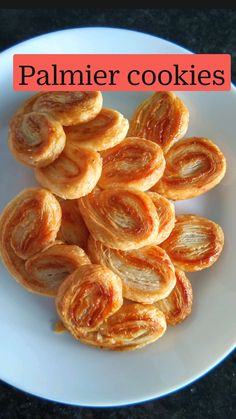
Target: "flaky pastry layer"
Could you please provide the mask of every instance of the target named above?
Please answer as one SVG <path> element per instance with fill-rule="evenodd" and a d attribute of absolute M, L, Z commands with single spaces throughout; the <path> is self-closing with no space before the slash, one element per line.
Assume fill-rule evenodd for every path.
<path fill-rule="evenodd" d="M 94 189 L 101 175 L 102 169 L 102 160 L 100 156 L 97 152 L 80 148 L 74 143 L 67 143 L 61 155 L 51 164 L 46 167 L 40 168 L 35 168 L 35 174 L 36 178 L 41 185 L 49 190 L 56 195 L 64 199 L 76 199 L 88 194 Z"/>
<path fill-rule="evenodd" d="M 25 281 L 29 290 L 48 296 L 56 296 L 59 287 L 66 277 L 82 265 L 89 264 L 90 260 L 84 251 L 79 247 L 75 245 L 68 245 L 56 242 L 46 249 L 29 258 L 25 263 L 26 276 Z"/>
<path fill-rule="evenodd" d="M 159 182 L 153 186 L 152 190 L 160 193 L 170 199 L 177 200 L 189 199 L 200 195 L 208 191 L 217 185 L 221 181 L 225 174 L 226 170 L 226 161 L 224 155 L 216 145 L 209 139 L 201 137 L 191 137 L 180 141 L 173 146 L 166 155 L 166 168 L 163 176 Z"/>
<path fill-rule="evenodd" d="M 106 266 L 114 272 L 121 278 L 123 286 L 123 297 L 136 302 L 145 303 L 153 303 L 158 300 L 167 297 L 174 288 L 176 281 L 174 267 L 169 257 L 165 251 L 159 247 L 154 245 L 146 246 L 136 250 L 124 251 L 108 248 L 100 242 L 95 240 L 90 236 L 88 243 L 88 253 L 90 258 L 93 263 L 99 263 Z"/>
<path fill-rule="evenodd" d="M 61 219 L 61 209 L 59 203 L 56 199 L 49 191 L 38 188 L 31 188 L 23 191 L 12 200 L 8 204 L 2 212 L 0 222 L 0 251 L 3 263 L 11 274 L 19 283 L 27 288 L 30 278 L 27 277 L 25 269 L 25 260 L 49 246 L 55 240 L 60 227 Z"/>
<path fill-rule="evenodd" d="M 129 123 L 127 119 L 119 112 L 113 109 L 103 108 L 99 114 L 93 119 L 88 122 L 75 125 L 71 126 L 65 128 L 66 136 L 68 142 L 72 141 L 77 143 L 80 147 L 88 149 L 95 151 L 101 151 L 113 147 L 124 139 L 127 133 L 129 127 Z"/>
<path fill-rule="evenodd" d="M 98 185 L 103 189 L 125 187 L 129 187 L 144 191 L 149 189 L 160 179 L 164 172 L 165 166 L 165 159 L 161 148 L 156 144 L 150 141 L 136 137 L 129 137 L 114 147 L 102 153 L 103 163 L 102 174 Z"/>
<path fill-rule="evenodd" d="M 56 300 L 56 305 L 58 314 L 66 328 L 71 332 L 74 337 L 78 338 L 81 333 L 86 333 L 92 331 L 97 330 L 103 322 L 120 308 L 123 302 L 122 295 L 122 284 L 119 277 L 106 267 L 99 265 L 90 264 L 88 265 L 83 265 L 66 278 L 59 288 Z"/>
<path fill-rule="evenodd" d="M 138 106 L 131 120 L 128 135 L 131 136 L 141 137 L 153 141 L 161 147 L 165 154 L 173 144 L 184 136 L 188 128 L 189 116 L 189 111 L 181 99 L 171 92 L 156 92 Z"/>
<path fill-rule="evenodd" d="M 126 250 L 139 248 L 154 242 L 158 233 L 159 221 L 155 207 L 150 197 L 143 192 L 132 189 L 109 189 L 101 191 L 97 189 L 90 194 L 78 200 L 81 213 L 89 231 L 95 240 L 99 240 L 106 245 L 112 248 Z"/>
<path fill-rule="evenodd" d="M 190 315 L 192 308 L 193 296 L 192 287 L 190 282 L 186 276 L 184 272 L 176 268 L 175 272 L 176 276 L 176 284 L 169 296 L 164 299 L 157 301 L 154 305 L 162 311 L 165 316 L 168 325 L 175 325 L 181 323 Z"/>
<path fill-rule="evenodd" d="M 161 247 L 165 249 L 175 266 L 184 271 L 188 272 L 201 270 L 209 267 L 215 263 L 219 257 L 223 248 L 224 242 L 224 235 L 221 227 L 211 220 L 195 215 L 187 214 L 177 216 L 175 226 L 167 240 L 161 244 Z"/>
<path fill-rule="evenodd" d="M 120 310 L 106 320 L 97 331 L 84 333 L 77 338 L 84 343 L 108 350 L 128 351 L 132 350 L 139 349 L 157 340 L 162 337 L 166 330 L 166 321 L 162 312 L 151 304 L 147 305 L 135 303 L 130 303 L 121 307 Z"/>
<path fill-rule="evenodd" d="M 148 191 L 150 192 L 147 192 L 148 195 L 152 200 L 156 208 L 157 213 L 159 218 L 159 223 L 160 221 L 158 235 L 155 241 L 155 244 L 159 244 L 161 243 L 168 238 L 175 225 L 175 209 L 173 204 L 167 199 L 163 196 L 157 193 Z"/>

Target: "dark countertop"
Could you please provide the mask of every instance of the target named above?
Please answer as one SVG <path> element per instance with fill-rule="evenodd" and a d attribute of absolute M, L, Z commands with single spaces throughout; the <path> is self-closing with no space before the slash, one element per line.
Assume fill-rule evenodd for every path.
<path fill-rule="evenodd" d="M 197 53 L 231 53 L 233 62 L 232 71 L 232 80 L 236 84 L 236 10 L 230 9 L 132 9 L 6 9 L 0 9 L 0 51 L 22 41 L 41 34 L 56 30 L 73 27 L 88 26 L 108 26 L 132 29 L 152 34 L 176 43 Z M 101 419 L 200 419 L 204 418 L 221 419 L 227 418 L 232 419 L 236 417 L 236 352 L 234 351 L 226 360 L 200 380 L 180 391 L 155 401 L 124 408 L 100 409 L 93 409 L 67 406 L 33 397 L 0 381 L 0 418 L 9 419 L 21 418 L 28 419 L 66 418 Z"/>

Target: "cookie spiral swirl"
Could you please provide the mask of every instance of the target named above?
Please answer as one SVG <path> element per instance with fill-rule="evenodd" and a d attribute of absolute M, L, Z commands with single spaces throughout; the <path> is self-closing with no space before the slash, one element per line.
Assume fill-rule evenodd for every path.
<path fill-rule="evenodd" d="M 124 250 L 140 248 L 153 242 L 156 238 L 158 233 L 159 221 L 155 207 L 150 197 L 143 192 L 132 189 L 117 189 L 112 190 L 108 189 L 103 191 L 95 190 L 90 194 L 80 199 L 79 204 L 80 211 L 90 233 L 95 239 L 100 241 L 110 247 Z"/>
<path fill-rule="evenodd" d="M 83 265 L 66 278 L 59 288 L 56 300 L 56 305 L 59 316 L 67 329 L 71 332 L 74 337 L 79 338 L 80 334 L 90 332 L 98 329 L 103 322 L 120 308 L 123 302 L 122 295 L 122 286 L 120 278 L 107 268 L 100 265 L 91 265 Z"/>
<path fill-rule="evenodd" d="M 25 270 L 25 260 L 49 246 L 55 240 L 60 227 L 61 219 L 61 209 L 59 204 L 55 197 L 48 191 L 40 188 L 31 188 L 23 191 L 11 201 L 10 201 L 1 214 L 0 225 L 0 251 L 3 262 L 8 270 L 17 281 L 27 288 L 30 281 L 27 277 Z"/>
<path fill-rule="evenodd" d="M 192 308 L 193 296 L 192 287 L 190 282 L 183 271 L 177 269 L 175 270 L 176 278 L 176 284 L 169 296 L 164 299 L 157 301 L 154 305 L 162 311 L 165 316 L 168 325 L 175 325 L 181 323 L 190 315 Z"/>
<path fill-rule="evenodd" d="M 189 113 L 187 108 L 181 99 L 171 92 L 156 92 L 138 106 L 131 120 L 128 135 L 144 138 L 153 141 L 161 147 L 165 154 L 171 146 L 185 135 L 188 127 Z"/>
<path fill-rule="evenodd" d="M 165 249 L 175 266 L 184 271 L 190 272 L 193 271 L 198 271 L 209 267 L 215 263 L 219 257 L 223 248 L 224 242 L 224 236 L 222 228 L 217 224 L 210 220 L 196 215 L 187 214 L 177 216 L 175 226 L 167 240 L 161 244 L 161 247 Z"/>
<path fill-rule="evenodd" d="M 114 272 L 121 278 L 123 286 L 123 296 L 130 300 L 142 303 L 153 303 L 158 300 L 167 297 L 174 288 L 176 281 L 174 267 L 169 257 L 165 251 L 159 247 L 154 245 L 150 246 L 146 246 L 136 250 L 124 251 L 109 248 L 90 237 L 88 243 L 88 253 L 92 262 L 101 264 L 106 266 Z"/>
<path fill-rule="evenodd" d="M 97 331 L 85 333 L 79 336 L 79 340 L 84 343 L 105 349 L 123 351 L 128 351 L 141 348 L 157 340 L 162 337 L 166 330 L 166 322 L 164 314 L 156 307 L 152 304 L 147 305 L 135 303 L 131 303 L 122 306 L 119 311 L 118 311 L 104 322 Z"/>
<path fill-rule="evenodd" d="M 102 153 L 103 163 L 102 175 L 99 181 L 99 186 L 103 189 L 125 187 L 129 187 L 144 191 L 149 189 L 160 179 L 164 172 L 165 166 L 165 159 L 161 148 L 156 144 L 147 140 L 135 137 L 130 137 L 114 147 Z"/>
<path fill-rule="evenodd" d="M 66 137 L 62 125 L 56 120 L 46 113 L 31 112 L 21 115 L 17 115 L 11 120 L 9 132 L 9 147 L 16 160 L 26 165 L 36 167 L 43 167 L 48 165 L 54 161 L 61 153 L 65 147 Z"/>
<path fill-rule="evenodd" d="M 226 163 L 224 155 L 219 148 L 209 139 L 201 137 L 191 137 L 180 141 L 171 148 L 166 155 L 166 168 L 163 176 L 159 182 L 151 190 L 161 193 L 169 199 L 178 200 L 189 199 L 200 195 L 208 191 L 217 185 L 221 181 L 225 174 L 226 168 Z"/>
<path fill-rule="evenodd" d="M 100 151 L 108 149 L 114 146 L 122 141 L 125 137 L 127 133 L 129 126 L 128 120 L 119 112 L 113 109 L 103 108 L 99 114 L 95 118 L 88 122 L 75 125 L 67 127 L 65 129 L 67 141 L 75 141 L 80 147 L 88 149 L 95 151 Z"/>

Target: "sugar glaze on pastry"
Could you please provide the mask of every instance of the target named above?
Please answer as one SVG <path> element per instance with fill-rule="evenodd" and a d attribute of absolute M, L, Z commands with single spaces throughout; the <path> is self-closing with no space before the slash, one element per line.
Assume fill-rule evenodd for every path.
<path fill-rule="evenodd" d="M 113 147 L 124 139 L 127 133 L 129 127 L 129 123 L 127 119 L 119 112 L 113 109 L 103 108 L 99 114 L 93 119 L 88 122 L 82 123 L 75 125 L 66 127 L 65 129 L 67 141 L 75 141 L 80 147 L 89 149 L 95 151 L 101 151 Z"/>
<path fill-rule="evenodd" d="M 101 110 L 103 101 L 101 92 L 99 91 L 67 92 L 62 91 L 58 92 L 42 92 L 36 95 L 25 105 L 24 109 L 28 110 L 30 107 L 32 111 L 38 112 L 42 112 L 50 114 L 64 126 L 67 126 L 76 124 L 86 122 L 96 117 L 96 116 Z"/>
<path fill-rule="evenodd" d="M 212 141 L 207 138 L 199 137 L 191 137 L 180 141 L 171 148 L 166 155 L 166 168 L 162 179 L 151 189 L 162 194 L 170 199 L 177 200 L 189 199 L 200 195 L 208 191 L 217 185 L 221 181 L 225 174 L 226 168 L 226 161 L 223 154 L 218 147 Z"/>
<path fill-rule="evenodd" d="M 79 210 L 78 201 L 76 200 L 65 200 L 61 199 L 59 202 L 62 210 L 62 217 L 60 229 L 57 236 L 57 239 L 62 241 L 68 244 L 74 244 L 79 246 L 83 249 L 85 249 L 87 245 L 87 241 L 89 236 L 89 233 Z"/>
<path fill-rule="evenodd" d="M 26 281 L 28 282 L 28 289 L 47 296 L 56 296 L 59 287 L 66 277 L 71 273 L 81 266 L 91 262 L 85 252 L 79 247 L 75 245 L 68 245 L 58 242 L 54 243 L 46 249 L 29 258 L 25 263 L 25 269 L 27 277 Z"/>
<path fill-rule="evenodd" d="M 159 220 L 155 207 L 150 197 L 143 192 L 132 189 L 118 189 L 109 189 L 101 191 L 97 189 L 90 194 L 80 199 L 79 204 L 80 211 L 90 233 L 95 239 L 100 241 L 108 246 L 112 248 L 126 250 L 139 248 L 154 242 L 158 234 Z"/>
<path fill-rule="evenodd" d="M 9 136 L 9 147 L 16 160 L 26 165 L 36 167 L 41 167 L 46 166 L 56 159 L 64 149 L 66 138 L 62 125 L 48 114 L 35 112 L 31 112 L 26 114 L 14 116 L 10 123 Z"/>
<path fill-rule="evenodd" d="M 56 195 L 64 199 L 76 199 L 88 194 L 94 189 L 101 175 L 102 169 L 102 159 L 98 153 L 94 151 L 79 148 L 75 143 L 67 143 L 61 155 L 51 164 L 46 167 L 40 168 L 35 168 L 35 174 L 36 178 L 41 185 L 49 190 Z"/>
<path fill-rule="evenodd" d="M 120 278 L 105 266 L 88 264 L 90 265 L 83 265 L 66 278 L 64 282 L 60 285 L 56 299 L 56 305 L 58 314 L 67 330 L 71 332 L 74 337 L 79 338 L 80 334 L 92 331 L 97 330 L 102 323 L 110 316 L 116 312 L 121 306 L 123 302 L 122 295 L 122 284 Z"/>
<path fill-rule="evenodd" d="M 161 147 L 165 153 L 166 153 L 173 144 L 184 136 L 188 128 L 189 116 L 189 111 L 181 99 L 171 92 L 156 92 L 138 106 L 131 120 L 128 135 L 140 137 L 153 141 Z"/>
<path fill-rule="evenodd" d="M 188 272 L 201 270 L 209 267 L 215 263 L 220 256 L 224 243 L 224 236 L 222 228 L 217 224 L 210 220 L 196 215 L 187 214 L 177 216 L 175 226 L 167 240 L 161 244 L 168 254 L 176 267 Z"/>
<path fill-rule="evenodd" d="M 192 309 L 193 295 L 192 288 L 191 284 L 189 280 L 186 276 L 184 272 L 176 268 L 175 272 L 176 278 L 176 284 L 169 296 L 163 299 L 156 302 L 155 305 L 157 307 L 162 311 L 165 316 L 168 325 L 175 325 L 183 322 L 190 314 Z"/>
<path fill-rule="evenodd" d="M 119 311 L 118 311 L 110 317 L 101 325 L 97 331 L 80 334 L 79 339 L 84 343 L 108 350 L 127 351 L 138 349 L 143 347 L 157 340 L 162 337 L 166 330 L 166 322 L 164 314 L 156 307 L 152 304 L 147 305 L 135 303 L 130 303 L 121 307 Z"/>
<path fill-rule="evenodd" d="M 174 267 L 169 257 L 165 251 L 159 247 L 154 245 L 146 246 L 136 250 L 124 251 L 109 248 L 90 237 L 88 243 L 88 251 L 91 261 L 95 263 L 99 263 L 108 267 L 122 279 L 123 289 L 123 296 L 130 300 L 143 303 L 152 303 L 168 296 L 174 287 L 176 282 Z"/>
<path fill-rule="evenodd" d="M 156 144 L 150 141 L 136 137 L 130 137 L 114 147 L 102 153 L 103 163 L 102 175 L 99 181 L 99 186 L 104 189 L 110 188 L 129 187 L 144 191 L 149 189 L 160 179 L 164 172 L 165 166 L 165 159 L 161 148 Z"/>
<path fill-rule="evenodd" d="M 48 191 L 40 188 L 30 188 L 24 190 L 12 200 L 8 204 L 4 209 L 1 215 L 0 222 L 0 251 L 3 263 L 14 278 L 22 285 L 28 288 L 28 281 L 30 281 L 25 271 L 25 260 L 49 246 L 55 240 L 60 227 L 61 219 L 61 209 L 59 204 L 55 197 Z"/>
<path fill-rule="evenodd" d="M 159 218 L 159 223 L 160 221 L 158 235 L 155 241 L 155 244 L 159 244 L 161 243 L 168 238 L 175 225 L 175 209 L 173 204 L 167 199 L 163 196 L 157 193 L 148 191 L 150 192 L 147 192 L 148 195 L 152 200 L 156 208 L 157 213 Z"/>

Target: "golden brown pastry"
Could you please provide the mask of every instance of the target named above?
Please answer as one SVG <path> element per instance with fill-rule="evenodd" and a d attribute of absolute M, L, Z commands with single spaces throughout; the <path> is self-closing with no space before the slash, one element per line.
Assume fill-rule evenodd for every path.
<path fill-rule="evenodd" d="M 208 191 L 218 184 L 222 179 L 224 177 L 226 169 L 226 163 L 224 155 L 220 150 L 213 142 L 206 138 L 198 137 L 192 137 L 180 141 L 171 148 L 166 155 L 166 168 L 162 179 L 151 189 L 158 192 L 170 199 L 177 200 L 189 199 L 200 195 Z"/>
<path fill-rule="evenodd" d="M 155 207 L 150 197 L 143 192 L 132 189 L 120 189 L 109 189 L 102 191 L 96 189 L 90 194 L 84 197 L 79 200 L 79 206 L 81 213 L 91 235 L 97 240 L 112 248 L 126 250 L 139 248 L 154 242 L 158 233 L 159 221 Z"/>
<path fill-rule="evenodd" d="M 187 108 L 180 98 L 171 92 L 163 92 L 165 91 L 155 93 L 139 105 L 132 118 L 128 135 L 131 136 L 141 137 L 153 141 L 161 147 L 165 153 L 173 144 L 184 136 L 188 127 L 189 117 L 189 113 Z"/>
<path fill-rule="evenodd" d="M 28 290 L 47 296 L 55 296 L 61 283 L 65 280 L 66 277 L 82 265 L 89 264 L 90 260 L 84 251 L 79 247 L 75 245 L 68 245 L 58 242 L 54 243 L 46 249 L 29 258 L 25 263 L 25 268 L 26 274 L 25 283 L 27 286 Z"/>
<path fill-rule="evenodd" d="M 28 287 L 25 271 L 25 260 L 44 249 L 54 241 L 60 228 L 61 218 L 61 209 L 59 204 L 55 197 L 48 191 L 40 188 L 31 188 L 23 191 L 12 200 L 5 208 L 2 213 L 0 221 L 0 252 L 5 266 L 15 279 L 24 286 Z"/>
<path fill-rule="evenodd" d="M 198 271 L 209 267 L 215 263 L 219 256 L 222 250 L 224 242 L 224 235 L 220 226 L 209 219 L 195 215 L 187 214 L 177 216 L 175 226 L 167 240 L 160 245 L 162 246 L 167 252 L 175 266 L 187 272 Z"/>
<path fill-rule="evenodd" d="M 67 330 L 64 325 L 61 321 L 57 321 L 54 325 L 54 328 L 53 329 L 55 333 L 60 334 L 61 334 L 67 331 Z"/>
<path fill-rule="evenodd" d="M 26 165 L 37 167 L 44 167 L 51 163 L 60 155 L 64 148 L 66 139 L 64 130 L 61 124 L 49 115 L 45 113 L 31 112 L 30 113 L 14 116 L 10 123 L 9 136 L 9 146 L 12 153 L 17 160 Z"/>
<path fill-rule="evenodd" d="M 129 127 L 129 123 L 127 119 L 120 113 L 112 109 L 107 109 L 103 108 L 99 114 L 93 119 L 91 121 L 67 127 L 65 129 L 67 141 L 73 141 L 77 142 L 79 146 L 88 149 L 95 151 L 101 151 L 113 147 L 124 139 L 127 133 Z"/>
<path fill-rule="evenodd" d="M 153 192 L 147 192 L 147 193 L 152 200 L 156 208 L 156 209 L 159 219 L 160 224 L 159 225 L 159 229 L 157 239 L 155 240 L 155 244 L 159 244 L 161 243 L 168 238 L 175 225 L 175 209 L 173 204 L 167 199 L 163 196 L 157 193 Z"/>
<path fill-rule="evenodd" d="M 102 95 L 100 91 L 66 92 L 62 91 L 60 92 L 41 92 L 32 97 L 23 105 L 19 111 L 24 113 L 32 111 L 47 113 L 49 114 L 63 125 L 68 126 L 89 121 L 96 117 L 102 108 Z"/>
<path fill-rule="evenodd" d="M 165 166 L 165 161 L 163 153 L 160 147 L 156 144 L 147 140 L 135 137 L 130 137 L 125 140 L 111 149 L 107 150 L 102 153 L 103 163 L 102 175 L 99 181 L 99 186 L 104 189 L 124 187 L 129 187 L 144 191 L 149 189 L 160 179 L 164 172 Z"/>
<path fill-rule="evenodd" d="M 75 244 L 79 246 L 83 249 L 86 249 L 89 233 L 87 228 L 84 222 L 80 212 L 77 200 L 59 200 L 62 211 L 62 219 L 60 229 L 56 238 L 68 244 Z"/>
<path fill-rule="evenodd" d="M 49 190 L 56 195 L 64 199 L 76 199 L 88 194 L 94 189 L 101 175 L 102 169 L 102 159 L 98 153 L 90 150 L 80 149 L 75 143 L 67 143 L 61 155 L 53 163 L 46 167 L 42 168 L 35 168 L 35 174 L 36 178 L 41 185 Z"/>
<path fill-rule="evenodd" d="M 133 301 L 149 304 L 168 296 L 174 287 L 176 282 L 174 267 L 169 257 L 165 251 L 159 247 L 155 245 L 146 246 L 136 250 L 124 251 L 108 248 L 100 242 L 95 240 L 90 236 L 88 243 L 88 253 L 90 258 L 93 263 L 99 263 L 108 267 L 121 278 L 123 287 L 123 297 Z"/>
<path fill-rule="evenodd" d="M 127 351 L 141 348 L 159 339 L 166 332 L 166 322 L 164 314 L 159 309 L 153 305 L 146 305 L 135 303 L 129 303 L 131 304 L 124 305 L 114 314 L 103 323 L 97 331 L 84 333 L 78 336 L 79 340 L 87 344 L 100 348 L 112 350 Z"/>
<path fill-rule="evenodd" d="M 173 326 L 184 321 L 186 317 L 190 315 L 192 307 L 193 296 L 191 283 L 190 282 L 183 271 L 176 269 L 176 284 L 174 288 L 168 297 L 155 303 L 155 306 L 161 310 L 165 316 L 168 325 L 172 325 Z"/>
<path fill-rule="evenodd" d="M 88 264 L 90 265 L 83 265 L 66 278 L 59 288 L 56 300 L 56 305 L 58 314 L 66 328 L 71 332 L 74 337 L 78 338 L 81 333 L 97 330 L 102 323 L 110 316 L 116 312 L 122 306 L 122 284 L 120 278 L 105 266 Z"/>

